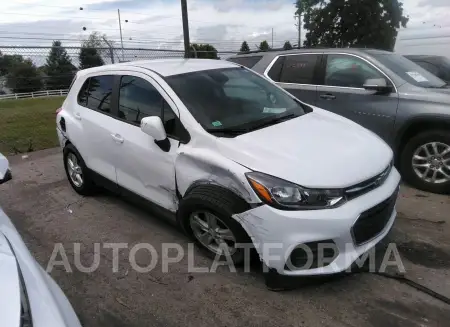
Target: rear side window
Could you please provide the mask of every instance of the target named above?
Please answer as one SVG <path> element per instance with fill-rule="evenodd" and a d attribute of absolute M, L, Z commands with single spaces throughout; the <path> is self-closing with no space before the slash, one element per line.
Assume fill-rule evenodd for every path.
<path fill-rule="evenodd" d="M 315 54 L 305 54 L 303 55 L 296 55 L 286 56 L 282 71 L 281 78 L 281 82 L 285 83 L 308 84 L 314 84 L 314 73 L 315 69 L 319 56 Z"/>
<path fill-rule="evenodd" d="M 78 94 L 77 99 L 78 104 L 82 106 L 87 107 L 87 95 L 88 93 L 89 81 L 91 79 L 87 79 L 84 83 L 80 90 Z"/>
<path fill-rule="evenodd" d="M 272 66 L 268 73 L 268 75 L 273 81 L 280 82 L 281 78 L 281 74 L 283 67 L 284 62 L 286 57 L 284 56 L 280 56 Z"/>
<path fill-rule="evenodd" d="M 91 77 L 89 80 L 89 85 L 87 95 L 87 108 L 100 111 L 107 113 L 111 113 L 111 102 L 112 92 L 114 77 L 113 75 L 106 75 L 102 76 Z"/>
<path fill-rule="evenodd" d="M 249 56 L 245 57 L 240 57 L 230 58 L 227 60 L 236 63 L 245 67 L 250 68 L 254 67 L 262 58 L 264 56 Z"/>
<path fill-rule="evenodd" d="M 154 86 L 145 80 L 141 78 L 133 76 L 124 76 L 121 78 L 119 98 L 119 118 L 126 120 L 135 124 L 140 124 L 142 118 L 150 116 L 156 116 L 161 117 L 164 99 Z"/>

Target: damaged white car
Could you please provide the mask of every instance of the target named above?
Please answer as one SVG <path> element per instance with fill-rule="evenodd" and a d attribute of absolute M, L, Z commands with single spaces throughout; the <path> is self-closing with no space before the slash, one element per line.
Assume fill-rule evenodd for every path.
<path fill-rule="evenodd" d="M 11 221 L 0 207 L 0 326 L 15 327 L 31 327 L 35 326 L 58 327 L 82 327 L 73 309 L 68 300 L 54 280 L 45 272 L 32 256 Z M 7 159 L 0 153 L 0 184 L 6 183 L 12 178 Z"/>
<path fill-rule="evenodd" d="M 126 63 L 99 67 L 78 72 L 67 98 L 57 114 L 57 129 L 61 146 L 64 150 L 64 163 L 69 181 L 78 194 L 89 194 L 99 186 L 154 203 L 171 212 L 184 231 L 191 236 L 213 256 L 229 253 L 235 263 L 242 263 L 247 251 L 240 244 L 253 244 L 264 264 L 283 275 L 312 275 L 333 273 L 345 270 L 360 256 L 384 238 L 393 224 L 396 215 L 395 208 L 400 176 L 392 164 L 393 154 L 389 146 L 374 134 L 353 122 L 332 113 L 305 104 L 271 82 L 244 67 L 226 61 L 169 59 Z M 321 245 L 325 243 L 333 246 L 320 255 Z"/>

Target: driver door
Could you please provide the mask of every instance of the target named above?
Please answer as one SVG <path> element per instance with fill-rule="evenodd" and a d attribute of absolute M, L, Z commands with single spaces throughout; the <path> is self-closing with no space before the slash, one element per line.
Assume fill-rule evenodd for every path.
<path fill-rule="evenodd" d="M 399 99 L 398 94 L 394 91 L 389 94 L 378 94 L 374 91 L 369 91 L 363 88 L 365 80 L 370 79 L 381 78 L 385 79 L 387 84 L 392 84 L 388 78 L 372 64 L 354 55 L 346 54 L 328 54 L 323 57 L 322 67 L 323 75 L 321 79 L 322 83 L 318 87 L 318 96 L 316 104 L 317 106 L 350 119 L 371 130 L 387 141 L 388 141 L 394 126 Z"/>
<path fill-rule="evenodd" d="M 175 159 L 177 155 L 179 141 L 172 136 L 172 130 L 179 117 L 178 109 L 164 91 L 152 77 L 142 73 L 127 71 L 122 74 L 118 83 L 118 119 L 121 123 L 121 129 L 113 132 L 117 138 L 115 159 L 118 185 L 123 188 L 170 211 L 176 211 Z M 141 131 L 140 124 L 142 118 L 150 116 L 159 116 L 163 121 L 170 144 L 170 149 L 166 151 L 160 148 L 152 137 Z"/>

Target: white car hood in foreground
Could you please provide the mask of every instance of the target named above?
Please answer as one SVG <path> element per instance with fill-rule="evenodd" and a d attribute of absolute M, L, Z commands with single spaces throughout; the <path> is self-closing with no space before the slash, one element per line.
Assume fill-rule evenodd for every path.
<path fill-rule="evenodd" d="M 0 326 L 15 327 L 20 327 L 21 305 L 21 286 L 19 273 L 21 272 L 23 278 L 23 282 L 27 295 L 33 323 L 33 327 L 81 327 L 80 323 L 69 302 L 61 290 L 51 278 L 39 265 L 31 255 L 10 220 L 0 208 Z"/>
<path fill-rule="evenodd" d="M 252 170 L 261 172 L 293 182 L 305 187 L 318 188 L 339 188 L 351 186 L 368 179 L 382 172 L 389 164 L 393 156 L 392 151 L 388 145 L 372 132 L 349 120 L 315 107 L 313 112 L 297 118 L 233 138 L 219 138 L 217 144 L 220 152 L 225 156 L 238 163 L 243 165 Z"/>
<path fill-rule="evenodd" d="M 19 274 L 16 259 L 4 235 L 0 231 L 0 308 L 1 326 L 20 326 L 21 305 L 20 284 Z"/>
<path fill-rule="evenodd" d="M 9 164 L 7 158 L 5 157 L 0 153 L 0 180 L 4 178 L 4 176 L 6 173 L 8 169 Z"/>

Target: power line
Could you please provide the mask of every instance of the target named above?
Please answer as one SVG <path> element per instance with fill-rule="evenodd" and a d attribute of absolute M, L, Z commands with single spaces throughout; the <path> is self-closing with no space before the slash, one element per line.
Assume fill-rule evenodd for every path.
<path fill-rule="evenodd" d="M 45 5 L 32 3 L 21 3 L 26 4 L 33 6 L 47 7 L 54 8 L 68 9 L 72 9 L 77 12 L 83 12 L 83 13 L 91 11 L 95 11 L 110 14 L 115 16 L 115 12 L 107 11 L 100 9 L 89 9 L 89 7 L 83 7 L 83 10 L 80 10 L 80 7 L 57 6 L 49 5 Z M 158 18 L 158 15 L 151 15 L 140 13 L 134 12 L 130 12 L 126 10 L 120 10 L 125 14 L 138 15 L 151 18 Z M 194 20 L 190 19 L 189 22 L 195 22 L 213 24 L 217 24 L 217 22 L 209 21 L 198 20 Z M 180 20 L 180 16 L 172 15 L 164 15 L 164 19 L 175 19 Z M 20 15 L 36 16 L 36 14 L 16 13 L 17 12 L 12 13 L 4 12 L 2 13 Z M 104 19 L 106 18 L 85 17 L 91 19 Z M 133 22 L 129 20 L 127 23 L 140 24 L 139 22 Z M 39 16 L 52 16 L 55 14 L 45 14 Z M 60 16 L 66 18 L 76 18 L 69 16 Z"/>
<path fill-rule="evenodd" d="M 429 36 L 409 38 L 402 38 L 397 41 L 402 41 L 419 40 L 428 39 L 445 38 L 450 38 L 450 35 L 443 35 L 439 36 Z"/>

